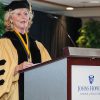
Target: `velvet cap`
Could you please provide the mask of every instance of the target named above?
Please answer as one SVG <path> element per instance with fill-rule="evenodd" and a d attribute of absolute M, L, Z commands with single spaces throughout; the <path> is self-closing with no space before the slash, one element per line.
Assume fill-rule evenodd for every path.
<path fill-rule="evenodd" d="M 28 2 L 26 1 L 12 1 L 9 5 L 5 6 L 5 9 L 6 11 L 13 10 L 20 8 L 25 8 L 30 9 L 30 6 Z"/>

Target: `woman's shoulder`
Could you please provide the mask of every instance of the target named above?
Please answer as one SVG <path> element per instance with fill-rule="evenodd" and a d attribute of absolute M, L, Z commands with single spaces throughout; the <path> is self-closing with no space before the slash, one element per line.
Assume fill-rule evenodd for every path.
<path fill-rule="evenodd" d="M 42 62 L 45 62 L 51 60 L 51 57 L 48 51 L 42 43 L 36 40 L 35 42 L 36 42 L 38 48 L 39 48 L 41 55 Z"/>
<path fill-rule="evenodd" d="M 36 40 L 35 39 L 35 43 L 39 46 L 43 46 L 43 45 L 40 41 Z"/>
<path fill-rule="evenodd" d="M 12 32 L 13 33 L 15 32 L 12 31 L 8 31 L 4 33 L 2 37 L 3 38 L 8 38 L 13 36 Z"/>
<path fill-rule="evenodd" d="M 12 37 L 12 32 L 10 31 L 8 31 L 4 33 L 2 37 L 0 37 L 0 43 L 4 44 L 7 43 L 11 43 L 10 37 Z"/>
<path fill-rule="evenodd" d="M 8 38 L 5 38 L 1 37 L 0 40 L 0 44 L 2 41 L 3 45 L 5 42 L 10 42 L 12 41 Z"/>
<path fill-rule="evenodd" d="M 8 46 L 12 46 L 12 43 L 10 39 L 6 38 L 0 38 L 0 48 L 2 44 L 2 46 L 6 46 L 4 45 Z"/>
<path fill-rule="evenodd" d="M 8 31 L 6 32 L 5 32 L 1 38 L 11 39 L 10 40 L 12 41 L 15 40 L 13 41 L 17 40 L 18 40 L 18 39 L 14 32 L 12 31 Z"/>

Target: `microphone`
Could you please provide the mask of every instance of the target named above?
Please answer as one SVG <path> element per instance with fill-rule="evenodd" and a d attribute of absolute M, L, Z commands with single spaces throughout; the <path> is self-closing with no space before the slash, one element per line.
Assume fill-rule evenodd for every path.
<path fill-rule="evenodd" d="M 70 35 L 67 33 L 67 35 L 74 47 L 76 47 L 76 45 Z"/>

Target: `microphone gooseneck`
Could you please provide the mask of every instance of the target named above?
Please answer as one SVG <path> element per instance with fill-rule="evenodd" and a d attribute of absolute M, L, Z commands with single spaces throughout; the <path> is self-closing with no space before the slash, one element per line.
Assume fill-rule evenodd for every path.
<path fill-rule="evenodd" d="M 67 33 L 67 35 L 74 47 L 76 47 L 76 45 L 70 35 Z"/>

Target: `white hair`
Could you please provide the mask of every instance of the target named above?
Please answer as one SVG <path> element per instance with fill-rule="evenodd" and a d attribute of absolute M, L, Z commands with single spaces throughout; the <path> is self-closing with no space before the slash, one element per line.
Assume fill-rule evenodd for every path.
<path fill-rule="evenodd" d="M 6 11 L 4 18 L 4 24 L 6 28 L 6 32 L 7 31 L 13 30 L 13 24 L 11 18 L 12 14 L 16 11 L 14 10 L 8 10 L 10 11 Z M 30 27 L 33 22 L 32 20 L 34 15 L 34 12 L 28 10 L 29 12 L 29 22 L 28 26 L 26 30 L 28 33 L 28 31 Z M 26 7 L 26 9 L 27 9 L 27 8 Z"/>

